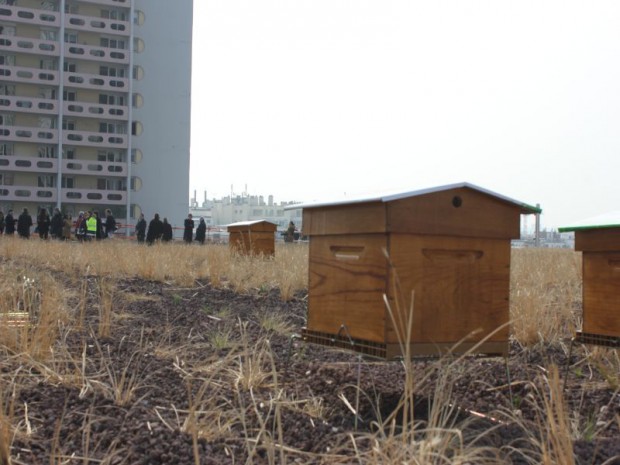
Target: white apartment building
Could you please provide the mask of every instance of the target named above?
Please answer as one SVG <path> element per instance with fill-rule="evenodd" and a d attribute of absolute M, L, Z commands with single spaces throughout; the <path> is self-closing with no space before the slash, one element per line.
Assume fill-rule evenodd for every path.
<path fill-rule="evenodd" d="M 0 0 L 0 208 L 5 214 L 10 207 L 17 213 L 26 206 L 34 217 L 39 208 L 58 208 L 74 216 L 81 210 L 112 210 L 118 221 L 133 225 L 141 212 L 149 219 L 157 212 L 179 226 L 187 214 L 189 184 L 192 0 Z"/>

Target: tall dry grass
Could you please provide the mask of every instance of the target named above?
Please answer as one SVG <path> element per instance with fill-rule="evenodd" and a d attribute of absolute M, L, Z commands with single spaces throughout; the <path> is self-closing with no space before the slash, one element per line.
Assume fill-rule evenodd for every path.
<path fill-rule="evenodd" d="M 511 329 L 513 337 L 525 347 L 541 343 L 556 343 L 573 336 L 575 329 L 580 328 L 582 275 L 581 266 L 581 254 L 567 249 L 512 249 L 510 308 L 511 316 Z"/>

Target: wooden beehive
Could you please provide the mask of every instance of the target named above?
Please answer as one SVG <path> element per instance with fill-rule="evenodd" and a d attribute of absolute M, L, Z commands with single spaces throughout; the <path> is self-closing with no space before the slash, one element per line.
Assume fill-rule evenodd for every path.
<path fill-rule="evenodd" d="M 475 353 L 506 354 L 508 350 L 509 292 L 511 239 L 520 238 L 520 214 L 541 213 L 538 209 L 466 183 L 386 196 L 350 201 L 303 205 L 303 230 L 310 238 L 308 316 L 303 335 L 310 342 L 347 348 L 383 358 L 402 356 L 401 341 L 406 343 L 412 291 L 414 298 L 409 346 L 411 355 L 436 355 L 447 351 L 464 352 L 476 346 Z M 385 294 L 394 315 L 390 316 L 384 298 Z"/>
<path fill-rule="evenodd" d="M 256 255 L 273 256 L 275 253 L 275 233 L 277 228 L 276 224 L 263 220 L 256 220 L 254 221 L 246 221 L 230 224 L 226 227 L 229 233 L 229 248 L 235 252 L 250 255 Z"/>
<path fill-rule="evenodd" d="M 620 211 L 611 213 L 579 222 L 574 226 L 559 228 L 560 232 L 575 231 L 575 251 L 582 251 L 583 307 L 583 321 L 582 330 L 577 332 L 576 340 L 584 343 L 612 347 L 620 347 Z"/>

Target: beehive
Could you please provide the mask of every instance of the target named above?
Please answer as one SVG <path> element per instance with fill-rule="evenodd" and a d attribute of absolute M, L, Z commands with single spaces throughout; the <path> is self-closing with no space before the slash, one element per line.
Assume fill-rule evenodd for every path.
<path fill-rule="evenodd" d="M 613 347 L 620 347 L 620 211 L 618 211 L 581 221 L 572 226 L 560 228 L 560 232 L 575 231 L 575 251 L 582 251 L 583 307 L 583 323 L 582 330 L 577 332 L 576 340 L 585 343 Z"/>
<path fill-rule="evenodd" d="M 250 255 L 256 255 L 273 256 L 275 253 L 275 233 L 277 228 L 276 224 L 263 220 L 256 220 L 254 221 L 246 221 L 229 224 L 227 227 L 229 234 L 229 248 L 235 252 Z"/>
<path fill-rule="evenodd" d="M 348 348 L 382 358 L 391 358 L 402 355 L 401 342 L 405 344 L 413 291 L 413 308 L 409 341 L 411 355 L 435 355 L 451 350 L 462 353 L 476 346 L 475 353 L 506 354 L 508 350 L 509 292 L 511 239 L 520 237 L 520 214 L 540 213 L 539 209 L 466 183 L 352 201 L 309 204 L 303 205 L 303 231 L 309 238 L 309 286 L 307 326 L 302 334 L 310 342 Z M 394 316 L 390 316 L 384 298 L 385 294 Z"/>

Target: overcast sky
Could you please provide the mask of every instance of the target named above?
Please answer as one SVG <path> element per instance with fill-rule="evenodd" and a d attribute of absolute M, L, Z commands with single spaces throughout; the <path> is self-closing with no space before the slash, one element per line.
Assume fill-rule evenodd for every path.
<path fill-rule="evenodd" d="M 555 227 L 619 208 L 620 192 L 620 1 L 461 0 L 194 0 L 192 127 L 190 187 L 202 202 L 205 189 L 209 198 L 242 193 L 275 197 L 275 201 L 313 201 L 396 189 L 413 190 L 465 181 L 527 203 L 541 203 L 543 227 Z"/>

